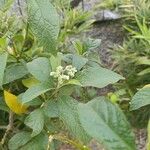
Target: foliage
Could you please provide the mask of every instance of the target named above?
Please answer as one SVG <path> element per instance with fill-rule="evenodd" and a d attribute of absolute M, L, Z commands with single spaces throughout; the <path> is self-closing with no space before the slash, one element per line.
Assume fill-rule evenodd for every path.
<path fill-rule="evenodd" d="M 142 23 L 144 18 L 144 23 L 147 25 L 149 25 L 150 23 L 150 19 L 149 21 L 150 15 L 150 11 L 149 13 L 150 5 L 150 1 L 146 0 L 107 0 L 103 3 L 99 5 L 103 8 L 105 8 L 114 9 L 118 11 L 122 16 L 122 21 L 125 25 L 126 26 L 134 30 L 138 30 L 138 24 L 137 19 L 140 23 Z"/>
<path fill-rule="evenodd" d="M 117 11 L 122 14 L 123 20 L 125 22 L 129 25 L 130 23 L 130 27 L 136 28 L 136 24 L 135 15 L 137 16 L 140 21 L 142 21 L 144 17 L 145 19 L 147 24 L 149 24 L 150 22 L 149 18 L 150 16 L 150 11 L 149 13 L 150 5 L 150 1 L 146 0 L 105 0 L 105 1 L 101 3 L 96 7 L 103 9 L 109 9 Z"/>
<path fill-rule="evenodd" d="M 109 9 L 114 10 L 119 9 L 119 5 L 120 6 L 126 1 L 128 2 L 128 0 L 105 0 L 107 1 L 104 1 L 97 6 L 98 8 L 105 9 Z"/>
<path fill-rule="evenodd" d="M 129 116 L 129 121 L 131 117 L 132 119 L 131 120 L 135 127 L 136 126 L 138 121 L 138 127 L 144 126 L 145 127 L 149 118 L 149 107 L 147 106 L 141 109 L 131 113 L 129 111 L 130 102 L 133 97 L 138 90 L 139 89 L 140 89 L 145 85 L 150 83 L 150 77 L 149 79 L 150 73 L 150 53 L 149 32 L 150 28 L 149 27 L 149 14 L 148 12 L 150 4 L 148 0 L 140 1 L 142 0 L 134 1 L 135 0 L 131 1 L 129 6 L 127 5 L 123 7 L 124 17 L 124 18 L 123 22 L 126 33 L 126 37 L 122 45 L 118 47 L 118 45 L 114 47 L 112 53 L 112 57 L 115 61 L 114 70 L 118 72 L 124 76 L 127 79 L 122 82 L 116 85 L 117 92 L 115 92 L 117 96 L 117 98 L 122 108 L 126 111 Z M 141 97 L 140 100 L 141 102 Z"/>
<path fill-rule="evenodd" d="M 131 110 L 135 110 L 147 105 L 150 105 L 150 99 L 149 101 L 150 93 L 150 87 L 145 86 L 145 87 L 137 92 L 132 99 L 130 108 Z M 142 98 L 142 102 L 141 100 Z"/>
<path fill-rule="evenodd" d="M 110 104 L 108 100 L 107 102 L 104 97 L 98 97 L 86 104 L 80 104 L 79 107 L 79 116 L 81 120 L 81 123 L 89 135 L 101 142 L 103 142 L 107 149 L 116 149 L 116 150 L 121 148 L 122 149 L 135 149 L 135 147 L 133 139 L 131 137 L 133 136 L 131 132 L 130 134 L 129 128 L 130 128 L 128 123 L 124 124 L 125 121 L 126 123 L 126 120 L 123 113 L 121 111 L 117 105 L 116 106 L 111 103 Z M 91 130 L 91 126 L 93 126 L 94 129 L 95 127 L 95 131 Z M 110 131 L 108 135 L 107 132 L 103 132 L 104 130 L 106 131 Z M 131 138 L 129 141 L 125 139 L 128 137 L 128 139 Z M 118 146 L 118 141 L 121 144 L 119 145 Z M 120 133 L 124 132 L 124 135 Z M 120 123 L 119 124 L 119 125 L 116 124 Z M 92 120 L 90 119 L 93 118 Z"/>
<path fill-rule="evenodd" d="M 149 18 L 150 16 L 150 11 L 149 13 L 150 5 L 150 1 L 146 0 L 131 0 L 128 5 L 123 5 L 122 8 L 122 12 L 125 14 L 123 15 L 125 18 L 125 23 L 127 20 L 128 26 L 129 24 L 131 28 L 132 25 L 132 29 L 135 29 L 137 25 L 136 26 L 136 21 L 135 16 L 137 16 L 137 17 L 140 22 L 142 22 L 143 18 L 145 19 L 146 24 L 149 24 L 150 22 Z"/>
<path fill-rule="evenodd" d="M 150 85 L 147 85 L 145 86 L 135 94 L 131 102 L 131 106 L 130 109 L 133 110 L 140 109 L 145 106 L 148 106 L 149 108 L 150 104 L 150 98 L 149 100 L 150 94 Z M 150 143 L 149 137 L 150 139 L 149 135 L 150 137 L 150 122 L 148 119 L 148 125 L 147 129 L 148 127 L 147 132 L 148 130 L 147 147 L 146 145 L 147 149 L 148 150 L 150 149 L 150 145 L 149 141 Z M 150 116 L 150 112 L 149 110 L 149 115 L 147 116 Z"/>
<path fill-rule="evenodd" d="M 79 23 L 85 19 L 85 14 L 78 16 L 75 12 L 71 10 L 71 14 L 62 27 L 60 25 L 60 19 L 54 6 L 47 0 L 27 0 L 28 11 L 27 12 L 28 18 L 27 22 L 18 19 L 20 26 L 16 26 L 13 31 L 9 32 L 11 26 L 15 21 L 13 20 L 8 27 L 4 27 L 5 30 L 1 29 L 0 44 L 0 80 L 1 86 L 0 97 L 0 112 L 3 122 L 1 122 L 2 131 L 1 144 L 1 149 L 20 150 L 47 150 L 51 148 L 51 145 L 55 140 L 69 143 L 81 150 L 88 150 L 89 148 L 85 145 L 93 138 L 104 144 L 104 146 L 111 150 L 121 149 L 126 150 L 131 150 L 135 149 L 134 135 L 133 134 L 131 128 L 124 115 L 117 105 L 102 97 L 98 97 L 93 99 L 87 103 L 82 103 L 78 101 L 78 97 L 73 95 L 76 89 L 83 89 L 89 87 L 93 87 L 102 88 L 110 84 L 116 83 L 120 80 L 125 79 L 120 75 L 101 66 L 96 57 L 91 57 L 94 53 L 94 49 L 100 44 L 100 40 L 89 39 L 84 41 L 74 40 L 71 45 L 72 51 L 65 45 L 66 39 L 70 37 L 70 32 L 76 23 Z M 89 27 L 89 23 L 85 25 L 84 23 L 74 29 L 73 34 L 78 33 Z M 71 21 L 72 16 L 76 17 L 68 26 L 68 21 Z M 5 12 L 6 17 L 11 18 L 8 14 L 9 10 Z M 61 45 L 63 41 L 59 39 L 63 39 L 65 47 Z M 62 34 L 66 34 L 64 39 L 62 38 Z"/>
<path fill-rule="evenodd" d="M 142 40 L 139 41 L 135 39 L 131 39 L 130 41 L 125 41 L 123 44 L 123 46 L 117 46 L 113 49 L 115 49 L 115 51 L 112 51 L 113 57 L 116 63 L 116 67 L 115 70 L 119 72 L 127 79 L 121 84 L 119 84 L 119 89 L 121 88 L 125 89 L 127 96 L 126 94 L 126 98 L 131 97 L 132 97 L 137 90 L 139 88 L 140 88 L 146 84 L 148 84 L 150 81 L 148 77 L 149 75 L 149 45 L 148 43 L 145 45 Z"/>
<path fill-rule="evenodd" d="M 65 52 L 68 48 L 71 49 L 70 46 L 71 41 L 72 43 L 71 37 L 75 36 L 76 35 L 77 37 L 80 36 L 80 38 L 84 36 L 84 33 L 82 36 L 81 33 L 83 33 L 89 29 L 94 21 L 94 20 L 91 19 L 92 12 L 85 12 L 80 10 L 72 9 L 66 9 L 60 14 L 63 14 L 62 21 L 61 25 L 62 29 L 60 33 L 59 39 L 60 45 L 60 49 Z"/>

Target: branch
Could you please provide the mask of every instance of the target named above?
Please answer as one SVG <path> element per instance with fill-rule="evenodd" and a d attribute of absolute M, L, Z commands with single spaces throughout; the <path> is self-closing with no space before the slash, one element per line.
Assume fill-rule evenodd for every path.
<path fill-rule="evenodd" d="M 1 141 L 1 144 L 4 145 L 7 137 L 9 133 L 13 128 L 13 115 L 14 115 L 12 111 L 10 111 L 9 114 L 9 123 L 6 129 L 6 131 Z"/>

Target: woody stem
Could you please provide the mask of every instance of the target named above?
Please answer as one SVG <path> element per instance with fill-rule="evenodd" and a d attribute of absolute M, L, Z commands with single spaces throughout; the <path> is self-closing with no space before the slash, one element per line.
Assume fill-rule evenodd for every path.
<path fill-rule="evenodd" d="M 13 115 L 14 115 L 12 111 L 10 111 L 9 114 L 9 123 L 7 127 L 6 131 L 1 141 L 1 144 L 4 145 L 6 140 L 7 136 L 12 129 L 13 127 Z"/>

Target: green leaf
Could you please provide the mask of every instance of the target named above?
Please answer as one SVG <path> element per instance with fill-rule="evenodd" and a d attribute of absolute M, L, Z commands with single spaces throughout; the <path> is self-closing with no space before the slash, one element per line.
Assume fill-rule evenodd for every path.
<path fill-rule="evenodd" d="M 6 38 L 0 38 L 0 48 L 3 50 L 6 46 L 6 45 L 7 41 L 6 43 Z"/>
<path fill-rule="evenodd" d="M 57 53 L 57 56 L 53 56 L 53 54 L 50 58 L 51 65 L 52 67 L 52 71 L 56 71 L 56 69 L 58 66 L 62 66 L 61 65 L 62 54 L 61 53 Z"/>
<path fill-rule="evenodd" d="M 82 85 L 78 80 L 74 79 L 72 79 L 68 80 L 68 81 L 63 83 L 63 86 L 70 85 L 77 85 L 82 86 Z"/>
<path fill-rule="evenodd" d="M 30 61 L 27 65 L 28 70 L 34 77 L 40 81 L 47 81 L 49 79 L 50 75 L 51 67 L 49 59 L 44 57 L 40 57 L 36 59 L 34 59 L 31 63 Z"/>
<path fill-rule="evenodd" d="M 45 51 L 47 51 L 53 54 L 55 54 L 57 53 L 56 46 L 58 36 L 60 28 L 59 21 L 59 17 L 56 10 L 50 2 L 49 0 L 27 0 L 28 7 L 28 11 L 29 23 L 30 27 L 34 34 L 37 38 L 41 45 L 44 47 Z"/>
<path fill-rule="evenodd" d="M 2 88 L 3 83 L 4 73 L 6 66 L 8 54 L 7 53 L 3 53 L 1 54 L 0 55 L 0 88 Z"/>
<path fill-rule="evenodd" d="M 76 79 L 81 83 L 83 87 L 90 86 L 101 88 L 102 88 L 110 84 L 116 83 L 118 81 L 125 78 L 122 77 L 122 76 L 110 70 L 103 68 L 99 66 L 100 67 L 88 67 L 88 68 L 83 70 L 77 74 Z"/>
<path fill-rule="evenodd" d="M 22 132 L 16 134 L 10 139 L 8 144 L 9 150 L 18 150 L 20 147 L 24 145 L 31 140 L 31 136 L 29 132 L 22 131 Z"/>
<path fill-rule="evenodd" d="M 138 57 L 137 63 L 140 65 L 150 65 L 150 59 L 147 57 L 140 57 L 139 59 Z"/>
<path fill-rule="evenodd" d="M 50 146 L 50 150 L 56 150 L 55 141 L 54 140 L 50 142 L 52 143 L 49 143 Z M 58 146 L 58 145 L 57 144 L 57 146 Z"/>
<path fill-rule="evenodd" d="M 25 103 L 29 102 L 40 95 L 43 94 L 51 89 L 52 89 L 50 85 L 48 84 L 50 83 L 43 83 L 33 86 L 26 91 L 23 95 L 21 101 L 23 102 L 21 103 Z"/>
<path fill-rule="evenodd" d="M 88 58 L 90 64 L 93 63 L 102 64 L 100 58 L 98 51 L 90 51 L 86 53 L 86 58 Z"/>
<path fill-rule="evenodd" d="M 61 95 L 65 95 L 69 96 L 70 95 L 74 92 L 76 85 L 70 84 L 69 85 L 61 87 L 59 90 L 59 94 L 58 92 L 59 96 Z"/>
<path fill-rule="evenodd" d="M 135 143 L 133 134 L 131 129 L 123 113 L 119 108 L 117 105 L 114 105 L 103 97 L 98 97 L 86 104 L 79 104 L 78 107 L 78 112 L 80 119 L 80 121 L 84 129 L 88 134 L 99 142 L 104 144 L 105 148 L 109 150 L 135 150 Z"/>
<path fill-rule="evenodd" d="M 39 81 L 36 79 L 32 77 L 32 78 L 23 79 L 22 82 L 25 87 L 29 88 L 35 85 L 39 84 Z"/>
<path fill-rule="evenodd" d="M 37 106 L 42 105 L 43 102 L 42 99 L 41 99 L 38 97 L 29 102 L 25 104 L 28 106 Z"/>
<path fill-rule="evenodd" d="M 72 66 L 76 67 L 77 70 L 81 70 L 81 68 L 83 68 L 86 64 L 88 61 L 89 60 L 79 55 L 74 55 L 76 54 L 72 55 L 74 54 L 67 54 L 65 55 L 64 56 L 64 61 L 68 63 L 74 65 Z"/>
<path fill-rule="evenodd" d="M 8 10 L 14 1 L 15 0 L 0 0 L 0 10 L 4 11 L 3 12 Z"/>
<path fill-rule="evenodd" d="M 146 87 L 142 89 L 137 92 L 133 97 L 131 101 L 130 109 L 133 110 L 135 110 L 147 105 L 150 105 L 150 87 Z"/>
<path fill-rule="evenodd" d="M 138 73 L 139 76 L 142 76 L 146 74 L 150 74 L 150 68 L 147 68 Z"/>
<path fill-rule="evenodd" d="M 33 137 L 37 135 L 43 130 L 44 124 L 44 117 L 43 110 L 41 109 L 37 109 L 35 110 L 29 114 L 26 118 L 24 123 L 33 130 L 32 134 L 30 135 Z"/>
<path fill-rule="evenodd" d="M 98 47 L 99 47 L 101 43 L 101 39 L 95 39 L 89 38 L 84 42 L 86 43 L 84 43 L 87 50 L 94 50 Z"/>
<path fill-rule="evenodd" d="M 54 99 L 53 100 L 49 100 L 49 101 L 45 103 L 43 108 L 45 115 L 51 118 L 59 117 L 58 116 L 59 112 L 58 111 L 57 101 Z"/>
<path fill-rule="evenodd" d="M 4 76 L 4 84 L 6 84 L 21 78 L 28 74 L 28 71 L 26 67 L 21 64 L 14 64 L 9 66 L 6 68 L 6 70 Z"/>
<path fill-rule="evenodd" d="M 8 107 L 4 101 L 2 97 L 0 97 L 0 110 L 2 110 L 8 112 L 9 112 L 9 108 Z"/>
<path fill-rule="evenodd" d="M 33 138 L 27 143 L 22 147 L 18 150 L 46 150 L 47 149 L 48 141 L 48 136 L 45 134 L 42 133 L 38 135 Z"/>
<path fill-rule="evenodd" d="M 58 107 L 60 119 L 62 119 L 62 120 L 71 133 L 79 140 L 83 141 L 84 142 L 88 142 L 90 138 L 89 137 L 82 127 L 81 126 L 80 122 L 79 121 L 77 110 L 78 102 L 72 98 L 68 96 L 63 96 L 58 99 Z"/>
<path fill-rule="evenodd" d="M 85 51 L 84 50 L 83 43 L 79 40 L 75 40 L 77 41 L 73 41 L 72 43 L 75 49 L 77 54 L 82 55 Z"/>
<path fill-rule="evenodd" d="M 2 8 L 5 3 L 5 0 L 0 0 L 0 8 Z"/>
<path fill-rule="evenodd" d="M 0 149 L 3 150 L 4 150 L 3 146 L 0 142 Z"/>
<path fill-rule="evenodd" d="M 88 61 L 89 60 L 79 55 L 72 55 L 72 64 L 75 68 L 76 67 L 77 70 L 81 70 L 81 68 L 85 66 L 85 65 Z"/>

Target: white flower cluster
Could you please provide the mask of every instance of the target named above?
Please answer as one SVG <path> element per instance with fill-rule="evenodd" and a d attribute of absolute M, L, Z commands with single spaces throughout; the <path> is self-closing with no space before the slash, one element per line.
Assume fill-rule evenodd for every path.
<path fill-rule="evenodd" d="M 50 76 L 54 76 L 53 77 L 58 79 L 58 83 L 59 85 L 64 84 L 62 83 L 66 80 L 70 80 L 69 79 L 74 77 L 75 73 L 77 72 L 76 68 L 71 65 L 69 65 L 64 68 L 61 66 L 59 66 L 57 67 L 55 72 L 51 72 L 50 75 Z"/>

